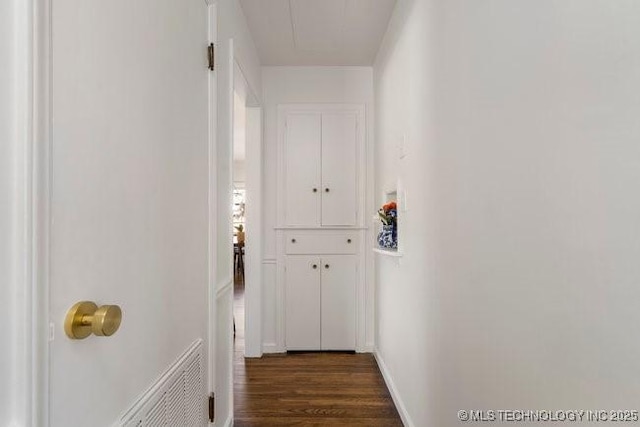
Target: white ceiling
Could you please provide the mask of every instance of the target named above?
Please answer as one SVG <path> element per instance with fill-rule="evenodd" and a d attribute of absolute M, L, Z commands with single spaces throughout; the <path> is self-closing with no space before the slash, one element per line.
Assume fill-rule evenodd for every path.
<path fill-rule="evenodd" d="M 247 21 L 263 65 L 372 65 L 397 0 L 240 0 Z"/>

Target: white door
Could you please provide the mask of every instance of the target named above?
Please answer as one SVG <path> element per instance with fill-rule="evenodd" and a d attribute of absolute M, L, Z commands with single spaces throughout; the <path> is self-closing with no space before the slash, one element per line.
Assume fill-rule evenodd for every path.
<path fill-rule="evenodd" d="M 357 189 L 357 114 L 348 112 L 322 113 L 322 226 L 352 226 L 356 224 L 358 200 Z"/>
<path fill-rule="evenodd" d="M 286 116 L 285 154 L 285 175 L 286 179 L 285 188 L 285 224 L 291 226 L 320 226 L 320 214 L 321 168 L 320 164 L 321 152 L 321 113 L 293 113 Z"/>
<path fill-rule="evenodd" d="M 293 255 L 286 257 L 285 291 L 286 295 L 285 319 L 286 325 L 286 350 L 317 350 L 321 348 L 321 307 L 320 280 L 321 276 L 320 269 L 320 259 L 316 256 Z"/>
<path fill-rule="evenodd" d="M 356 266 L 356 257 L 352 255 L 326 255 L 322 257 L 321 300 L 321 350 L 355 350 L 356 323 L 355 305 L 357 273 Z"/>
<path fill-rule="evenodd" d="M 206 45 L 207 41 L 207 13 L 205 1 L 153 0 L 54 0 L 52 20 L 53 86 L 53 119 L 50 311 L 55 337 L 51 343 L 50 382 L 50 425 L 54 427 L 103 426 L 111 425 L 190 348 L 200 345 L 207 352 L 208 230 L 208 146 Z M 76 302 L 85 300 L 121 306 L 123 314 L 121 328 L 112 336 L 71 340 L 62 332 L 66 311 Z M 190 402 L 172 402 L 190 413 L 192 424 L 205 425 L 206 361 L 197 377 L 184 379 L 202 386 L 203 396 L 190 396 Z"/>

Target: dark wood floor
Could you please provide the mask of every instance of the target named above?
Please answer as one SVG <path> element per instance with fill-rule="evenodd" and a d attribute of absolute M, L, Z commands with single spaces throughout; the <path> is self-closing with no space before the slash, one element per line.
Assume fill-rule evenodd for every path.
<path fill-rule="evenodd" d="M 237 279 L 235 289 L 235 301 L 234 314 L 237 327 L 234 368 L 234 427 L 338 426 L 387 427 L 403 426 L 374 358 L 369 354 L 315 353 L 304 353 L 284 355 L 266 355 L 260 359 L 243 359 L 244 341 L 243 319 L 244 315 L 243 284 Z"/>

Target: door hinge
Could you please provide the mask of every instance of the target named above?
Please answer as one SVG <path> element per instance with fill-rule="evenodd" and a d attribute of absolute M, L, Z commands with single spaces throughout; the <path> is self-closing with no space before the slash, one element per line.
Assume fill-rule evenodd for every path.
<path fill-rule="evenodd" d="M 214 70 L 215 66 L 215 51 L 214 44 L 210 43 L 207 49 L 208 53 L 208 69 L 212 71 Z"/>
<path fill-rule="evenodd" d="M 212 392 L 208 398 L 208 408 L 209 420 L 212 424 L 214 422 L 215 414 L 215 396 Z"/>

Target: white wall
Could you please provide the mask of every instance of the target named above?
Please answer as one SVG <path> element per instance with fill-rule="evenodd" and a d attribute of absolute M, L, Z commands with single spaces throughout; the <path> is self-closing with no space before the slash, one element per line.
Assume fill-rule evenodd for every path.
<path fill-rule="evenodd" d="M 365 103 L 367 126 L 367 140 L 371 143 L 373 132 L 373 94 L 372 71 L 371 67 L 262 67 L 262 76 L 264 116 L 264 219 L 265 242 L 264 240 L 263 339 L 265 352 L 272 350 L 276 343 L 276 267 L 275 263 L 276 253 L 276 239 L 274 227 L 276 226 L 277 124 L 277 105 L 285 103 Z M 373 342 L 373 330 L 368 330 L 366 342 Z M 368 195 L 367 206 L 371 205 L 371 195 Z M 371 306 L 373 295 L 368 295 L 369 301 Z M 370 262 L 371 254 L 367 253 L 367 262 Z M 367 182 L 372 182 L 373 178 L 370 174 Z"/>
<path fill-rule="evenodd" d="M 232 138 L 232 130 L 234 122 L 234 80 L 244 79 L 249 88 L 242 88 L 243 93 L 247 94 L 247 98 L 259 103 L 261 91 L 261 73 L 258 56 L 242 10 L 237 0 L 218 0 L 217 5 L 218 21 L 217 47 L 218 45 L 216 64 L 218 76 L 218 127 L 217 131 L 218 161 L 218 185 L 220 189 L 229 188 L 233 178 L 231 174 L 233 149 Z M 231 248 L 222 240 L 218 240 L 218 261 L 217 278 L 220 283 L 224 283 L 233 277 L 231 269 L 232 261 L 226 263 L 226 259 L 232 259 Z M 228 196 L 224 194 L 219 194 L 217 202 L 221 213 L 228 211 L 230 216 L 231 196 L 230 192 Z M 220 216 L 218 223 L 218 230 L 224 230 L 228 225 L 231 234 L 230 219 L 225 216 Z M 229 62 L 229 57 L 230 40 L 233 44 L 233 61 Z"/>
<path fill-rule="evenodd" d="M 401 214 L 405 254 L 399 265 L 382 258 L 378 264 L 378 350 L 404 407 L 409 425 L 456 426 L 458 409 L 636 409 L 640 389 L 640 345 L 635 337 L 640 317 L 636 302 L 640 299 L 640 198 L 636 197 L 640 174 L 640 96 L 640 4 L 635 1 L 572 0 L 531 2 L 450 0 L 430 1 L 400 1 L 375 67 L 379 185 L 398 176 L 407 190 L 409 211 Z M 408 134 L 406 159 L 398 161 L 392 141 L 398 134 Z"/>
<path fill-rule="evenodd" d="M 218 40 L 223 42 L 231 38 L 234 40 L 234 53 L 235 59 L 249 87 L 249 92 L 258 98 L 255 102 L 259 103 L 259 98 L 262 91 L 260 62 L 254 42 L 249 29 L 242 9 L 238 0 L 218 0 Z"/>
<path fill-rule="evenodd" d="M 235 160 L 233 163 L 233 180 L 235 188 L 244 188 L 246 183 L 246 162 L 243 160 Z"/>
<path fill-rule="evenodd" d="M 243 188 L 246 181 L 246 168 L 245 164 L 246 150 L 246 107 L 247 95 L 246 90 L 240 92 L 235 90 L 234 97 L 233 136 L 233 183 L 236 188 Z M 244 86 L 245 82 L 244 78 L 240 75 L 236 74 L 234 80 L 234 87 L 240 84 Z"/>
<path fill-rule="evenodd" d="M 430 89 L 433 78 L 430 59 L 431 42 L 426 36 L 430 21 L 425 2 L 399 0 L 374 67 L 374 83 L 376 114 L 376 180 L 375 187 L 376 205 L 382 205 L 384 192 L 399 184 L 406 192 L 408 211 L 399 211 L 399 237 L 404 256 L 400 259 L 376 255 L 376 339 L 377 357 L 390 386 L 400 399 L 396 403 L 407 426 L 448 425 L 434 422 L 428 417 L 438 406 L 439 400 L 433 377 L 438 367 L 436 342 L 439 324 L 436 311 L 438 303 L 432 295 L 436 285 L 434 281 L 433 242 L 428 236 L 435 219 L 432 214 L 435 205 L 427 202 L 434 184 L 431 177 L 433 173 L 432 158 L 427 154 L 435 143 L 432 131 L 429 127 L 433 113 Z M 401 160 L 398 145 L 404 137 L 406 156 Z"/>

